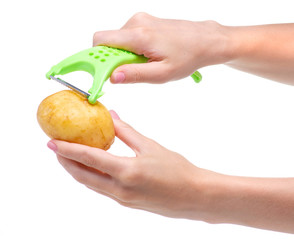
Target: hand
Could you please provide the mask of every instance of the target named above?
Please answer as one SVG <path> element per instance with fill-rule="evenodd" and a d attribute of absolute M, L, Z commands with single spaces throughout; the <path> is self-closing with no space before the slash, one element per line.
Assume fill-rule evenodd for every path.
<path fill-rule="evenodd" d="M 223 63 L 229 59 L 228 49 L 229 43 L 229 39 L 226 28 L 217 23 L 212 21 L 200 22 L 194 22 L 190 21 L 162 19 L 154 17 L 145 13 L 137 13 L 119 30 L 95 32 L 93 39 L 93 45 L 105 45 L 125 49 L 146 57 L 150 59 L 149 63 L 141 64 L 131 64 L 118 67 L 113 73 L 110 79 L 112 83 L 131 83 L 138 82 L 161 83 L 186 77 L 190 75 L 199 68 L 214 64 Z"/>
<path fill-rule="evenodd" d="M 89 188 L 112 199 L 125 206 L 144 210 L 171 217 L 178 217 L 198 219 L 202 218 L 203 204 L 205 201 L 201 192 L 205 184 L 202 184 L 206 178 L 207 171 L 197 168 L 189 162 L 182 156 L 174 152 L 168 150 L 157 143 L 143 136 L 118 118 L 116 114 L 112 112 L 117 137 L 127 144 L 136 153 L 136 157 L 123 157 L 115 156 L 103 150 L 82 145 L 55 140 L 51 140 L 48 144 L 49 148 L 55 151 L 58 159 L 62 166 L 79 182 L 85 185 Z"/>
<path fill-rule="evenodd" d="M 212 223 L 231 223 L 260 228 L 293 233 L 294 215 L 294 192 L 293 188 L 294 178 L 254 178 L 231 176 L 221 174 L 198 168 L 187 161 L 184 157 L 161 146 L 152 140 L 143 136 L 118 118 L 117 114 L 111 112 L 114 122 L 116 136 L 128 145 L 136 153 L 136 157 L 123 157 L 115 156 L 103 150 L 82 145 L 55 140 L 51 140 L 48 144 L 49 148 L 55 151 L 58 159 L 64 168 L 79 182 L 91 189 L 112 199 L 125 206 L 148 211 L 170 217 L 184 218 L 204 221 Z"/>

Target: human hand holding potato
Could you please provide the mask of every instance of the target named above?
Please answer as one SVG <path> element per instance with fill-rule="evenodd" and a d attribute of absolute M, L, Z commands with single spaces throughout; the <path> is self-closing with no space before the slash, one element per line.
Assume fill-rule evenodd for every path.
<path fill-rule="evenodd" d="M 189 162 L 182 156 L 163 147 L 154 141 L 140 134 L 127 124 L 120 120 L 115 113 L 111 111 L 114 120 L 116 136 L 129 146 L 136 153 L 136 157 L 119 157 L 97 148 L 56 140 L 51 140 L 47 146 L 55 152 L 60 163 L 77 181 L 85 185 L 89 188 L 113 199 L 122 205 L 134 208 L 142 209 L 166 216 L 171 217 L 200 218 L 200 209 L 204 200 L 201 192 L 205 188 L 195 186 L 200 186 L 203 181 L 195 182 L 195 175 L 204 180 L 204 173 L 207 171 L 196 167 Z"/>
<path fill-rule="evenodd" d="M 188 161 L 182 156 L 163 147 L 154 141 L 140 134 L 127 124 L 120 120 L 115 112 L 110 111 L 113 118 L 116 136 L 125 143 L 136 153 L 136 157 L 123 157 L 117 156 L 98 148 L 57 140 L 48 141 L 48 147 L 55 152 L 60 163 L 76 180 L 89 188 L 114 200 L 124 206 L 148 211 L 169 217 L 182 218 L 205 221 L 211 223 L 231 223 L 260 228 L 293 233 L 294 216 L 293 207 L 293 188 L 294 180 L 290 178 L 255 178 L 224 175 L 197 167 Z"/>

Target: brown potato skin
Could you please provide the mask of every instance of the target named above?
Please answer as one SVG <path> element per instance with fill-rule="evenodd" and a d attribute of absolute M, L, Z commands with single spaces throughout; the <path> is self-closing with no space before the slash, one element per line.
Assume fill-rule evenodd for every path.
<path fill-rule="evenodd" d="M 78 94 L 70 90 L 64 90 L 51 95 L 44 99 L 39 105 L 37 113 L 37 119 L 41 128 L 50 138 L 76 143 L 82 144 L 106 150 L 110 147 L 114 140 L 115 134 L 112 118 L 107 109 L 98 101 L 94 104 L 90 104 L 87 99 L 84 98 Z"/>

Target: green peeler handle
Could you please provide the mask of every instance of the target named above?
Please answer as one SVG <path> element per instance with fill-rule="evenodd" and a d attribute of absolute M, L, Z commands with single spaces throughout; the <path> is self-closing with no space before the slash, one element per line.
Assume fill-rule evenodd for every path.
<path fill-rule="evenodd" d="M 89 90 L 90 95 L 88 101 L 93 105 L 97 100 L 97 99 L 103 95 L 102 88 L 105 82 L 110 76 L 115 68 L 119 66 L 124 64 L 139 63 L 144 63 L 148 62 L 148 58 L 125 50 L 104 46 L 98 46 L 88 49 L 84 50 L 73 55 L 65 59 L 54 66 L 50 70 L 45 76 L 50 80 L 50 76 L 61 75 L 76 71 L 85 71 L 91 74 L 94 78 L 92 86 Z M 201 74 L 196 70 L 191 76 L 197 84 L 200 82 L 202 78 Z"/>
<path fill-rule="evenodd" d="M 201 72 L 195 71 L 191 76 L 196 83 L 199 83 L 202 79 L 202 75 L 199 73 Z"/>

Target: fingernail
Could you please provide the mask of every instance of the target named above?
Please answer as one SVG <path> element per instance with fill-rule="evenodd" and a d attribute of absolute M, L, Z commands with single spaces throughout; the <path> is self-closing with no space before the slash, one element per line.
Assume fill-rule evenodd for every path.
<path fill-rule="evenodd" d="M 125 74 L 122 72 L 116 72 L 118 73 L 114 73 L 114 82 L 117 83 L 122 83 L 125 79 Z"/>
<path fill-rule="evenodd" d="M 110 112 L 112 118 L 116 120 L 120 120 L 120 116 L 119 118 L 118 114 L 113 110 L 108 111 Z"/>
<path fill-rule="evenodd" d="M 57 146 L 54 142 L 50 141 L 47 143 L 47 147 L 53 151 L 56 152 L 57 150 Z"/>

